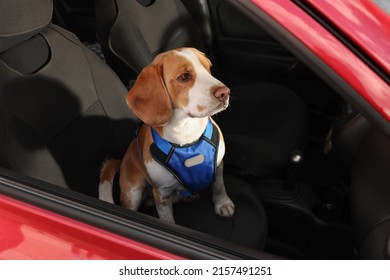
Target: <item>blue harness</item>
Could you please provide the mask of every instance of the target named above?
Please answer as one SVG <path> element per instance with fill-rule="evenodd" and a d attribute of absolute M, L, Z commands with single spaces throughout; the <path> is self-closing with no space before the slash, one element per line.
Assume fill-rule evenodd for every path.
<path fill-rule="evenodd" d="M 154 142 L 151 146 L 150 150 L 152 157 L 176 177 L 183 186 L 190 191 L 181 193 L 183 196 L 189 196 L 203 190 L 211 185 L 215 180 L 217 152 L 219 141 L 219 135 L 218 131 L 209 118 L 207 126 L 203 134 L 198 141 L 184 146 L 179 146 L 171 143 L 160 137 L 154 129 L 151 129 Z"/>

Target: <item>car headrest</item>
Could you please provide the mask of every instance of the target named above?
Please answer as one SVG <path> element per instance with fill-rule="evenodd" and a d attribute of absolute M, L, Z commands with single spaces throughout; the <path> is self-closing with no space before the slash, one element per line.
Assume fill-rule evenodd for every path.
<path fill-rule="evenodd" d="M 49 25 L 51 21 L 53 6 L 52 0 L 0 0 L 0 53 L 20 43 L 38 33 Z"/>

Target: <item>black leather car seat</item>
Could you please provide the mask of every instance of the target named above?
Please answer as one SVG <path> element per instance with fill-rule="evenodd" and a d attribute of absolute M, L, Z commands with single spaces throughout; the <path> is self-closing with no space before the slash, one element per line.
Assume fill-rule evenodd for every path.
<path fill-rule="evenodd" d="M 390 159 L 390 141 L 387 135 L 373 127 L 366 136 L 362 142 L 354 163 L 351 176 L 351 210 L 352 224 L 356 233 L 356 245 L 359 258 L 364 259 L 390 259 Z"/>
<path fill-rule="evenodd" d="M 127 90 L 111 69 L 81 43 L 75 35 L 51 23 L 52 7 L 52 0 L 2 0 L 0 4 L 0 162 L 1 166 L 43 181 L 97 197 L 99 174 L 102 162 L 108 158 L 121 158 L 134 135 L 138 121 L 128 108 L 125 101 Z M 252 247 L 261 249 L 264 245 L 267 229 L 267 219 L 260 199 L 248 184 L 236 178 L 225 177 L 227 191 L 236 204 L 236 213 L 233 219 L 220 219 L 207 204 L 211 198 L 203 197 L 194 204 L 188 204 L 176 212 L 176 220 L 190 227 Z M 191 213 L 202 213 L 195 216 Z"/>
<path fill-rule="evenodd" d="M 304 144 L 307 121 L 307 112 L 303 101 L 293 92 L 283 86 L 274 84 L 247 84 L 231 86 L 234 95 L 231 102 L 232 106 L 215 118 L 222 129 L 227 143 L 227 150 L 225 158 L 225 165 L 234 167 L 246 173 L 258 176 L 281 176 L 284 172 L 294 151 L 302 149 Z M 170 49 L 187 46 L 195 47 L 203 51 L 206 49 L 201 32 L 181 1 L 177 0 L 95 0 L 97 35 L 106 57 L 107 62 L 118 74 L 125 84 L 150 63 L 156 54 Z"/>
<path fill-rule="evenodd" d="M 1 144 L 2 155 L 10 168 L 30 176 L 74 189 L 90 195 L 96 195 L 97 191 L 95 186 L 98 182 L 96 171 L 100 169 L 101 163 L 106 157 L 120 156 L 127 147 L 131 136 L 126 130 L 135 127 L 137 119 L 131 113 L 123 101 L 126 90 L 109 68 L 81 45 L 76 36 L 50 23 L 52 4 L 50 0 L 30 1 L 1 1 L 2 22 L 0 33 L 0 72 Z"/>

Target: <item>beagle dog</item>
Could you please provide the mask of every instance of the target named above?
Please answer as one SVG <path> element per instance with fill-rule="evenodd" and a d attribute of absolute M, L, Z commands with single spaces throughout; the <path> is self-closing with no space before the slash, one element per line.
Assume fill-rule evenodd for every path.
<path fill-rule="evenodd" d="M 126 97 L 128 107 L 144 122 L 139 128 L 125 155 L 122 160 L 109 160 L 104 164 L 100 174 L 99 199 L 113 203 L 112 190 L 113 179 L 116 173 L 120 171 L 120 201 L 122 206 L 135 211 L 139 209 L 146 186 L 150 185 L 159 217 L 162 220 L 173 223 L 172 203 L 175 196 L 189 196 L 211 185 L 215 214 L 225 217 L 232 217 L 234 212 L 234 205 L 226 192 L 223 179 L 223 158 L 225 151 L 224 139 L 218 126 L 210 117 L 215 114 L 222 111 L 229 106 L 230 89 L 210 74 L 211 63 L 204 54 L 194 48 L 182 48 L 158 54 L 151 64 L 144 68 Z"/>

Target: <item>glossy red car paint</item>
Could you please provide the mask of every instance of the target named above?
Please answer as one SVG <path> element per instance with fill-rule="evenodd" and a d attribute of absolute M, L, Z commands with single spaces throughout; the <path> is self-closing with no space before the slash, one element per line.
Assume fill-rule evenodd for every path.
<path fill-rule="evenodd" d="M 180 257 L 120 236 L 52 212 L 0 195 L 0 259 L 180 259 Z M 390 86 L 382 79 L 368 66 L 319 23 L 291 1 L 281 0 L 266 1 L 260 0 L 251 1 L 268 14 L 304 44 L 330 67 L 374 107 L 379 112 L 390 122 Z M 390 23 L 389 16 L 382 11 L 369 0 L 311 0 L 310 3 L 322 14 L 332 22 L 384 69 L 389 75 L 390 71 L 390 51 L 389 47 L 390 37 Z"/>
<path fill-rule="evenodd" d="M 390 121 L 390 86 L 346 46 L 341 42 L 324 27 L 294 3 L 292 1 L 278 0 L 270 1 L 252 0 L 252 2 L 269 15 L 304 44 L 317 56 L 321 59 L 366 100 L 387 120 Z M 353 13 L 357 10 L 356 5 L 350 4 L 353 2 L 367 2 L 363 1 L 348 0 L 330 1 L 311 1 L 316 2 L 339 3 L 331 6 L 339 11 L 339 17 L 347 20 L 344 16 Z M 378 13 L 370 10 L 363 5 L 359 7 L 366 14 L 365 18 L 371 18 L 374 23 Z M 365 33 L 369 40 L 376 41 L 375 33 L 370 33 L 368 28 Z M 385 36 L 385 40 L 389 41 L 390 35 L 385 31 L 381 34 Z M 329 16 L 330 19 L 340 23 L 340 19 L 335 16 Z M 381 58 L 387 57 L 382 61 L 389 61 L 388 51 Z M 380 15 L 380 20 L 384 20 L 384 16 Z"/>
<path fill-rule="evenodd" d="M 307 1 L 339 28 L 345 34 L 368 55 L 390 75 L 390 16 L 382 10 L 371 0 L 334 0 L 330 1 L 323 0 Z"/>
<path fill-rule="evenodd" d="M 180 259 L 180 257 L 157 249 L 80 222 L 10 198 L 0 194 L 0 259 L 111 259 Z"/>

